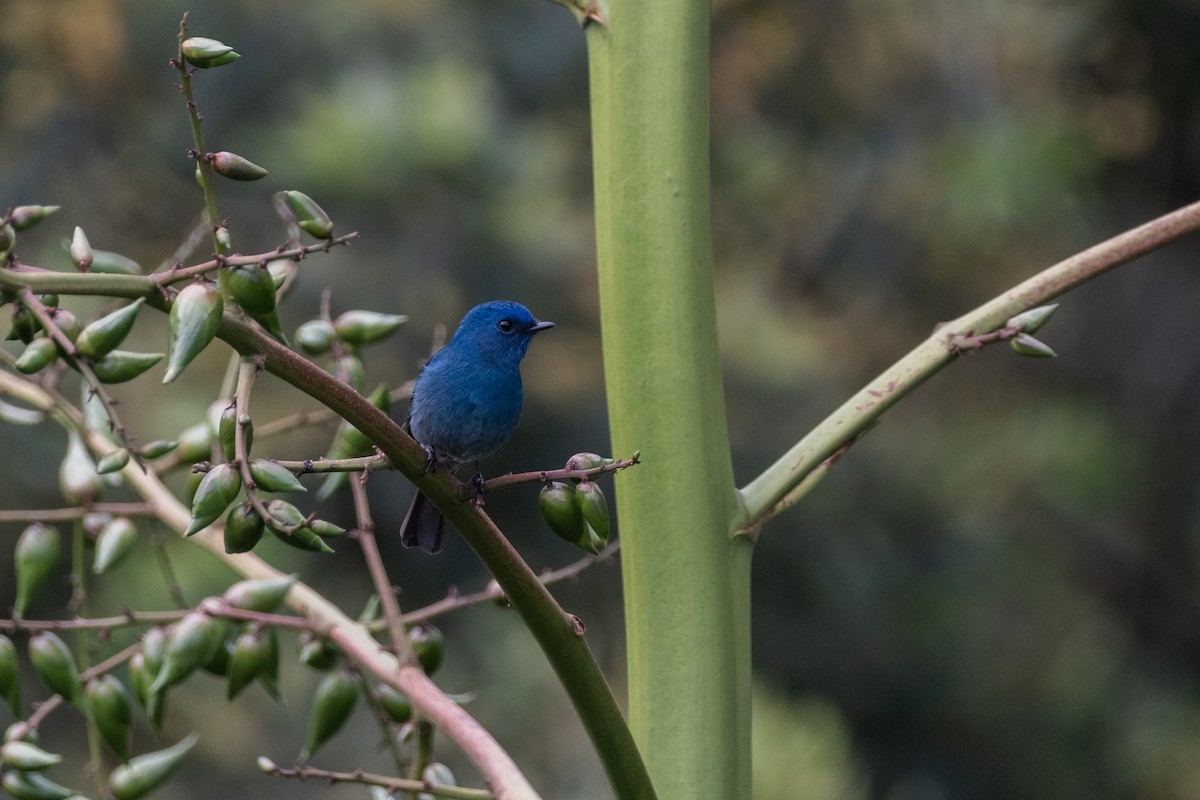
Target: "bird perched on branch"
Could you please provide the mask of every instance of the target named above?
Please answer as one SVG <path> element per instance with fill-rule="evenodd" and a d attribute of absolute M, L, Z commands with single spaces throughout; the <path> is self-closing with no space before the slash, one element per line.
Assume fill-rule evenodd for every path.
<path fill-rule="evenodd" d="M 444 465 L 452 470 L 464 463 L 476 462 L 476 481 L 481 481 L 477 462 L 503 445 L 511 436 L 519 420 L 524 396 L 519 366 L 535 333 L 553 327 L 554 323 L 537 320 L 524 305 L 510 301 L 493 301 L 476 306 L 467 313 L 448 344 L 428 361 L 415 381 L 406 428 L 427 452 L 427 471 Z M 401 526 L 401 542 L 406 547 L 418 546 L 430 553 L 438 553 L 442 546 L 443 516 L 419 491 Z"/>

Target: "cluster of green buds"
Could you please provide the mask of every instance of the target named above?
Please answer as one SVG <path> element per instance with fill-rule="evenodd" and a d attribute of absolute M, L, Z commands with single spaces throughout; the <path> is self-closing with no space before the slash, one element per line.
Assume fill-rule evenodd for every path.
<path fill-rule="evenodd" d="M 546 484 L 539 494 L 538 505 L 544 520 L 558 536 L 588 552 L 598 555 L 608 542 L 611 524 L 606 498 L 598 485 L 584 477 L 570 482 L 553 481 Z M 612 463 L 612 459 L 607 459 L 592 453 L 578 453 L 568 460 L 566 468 L 570 470 L 589 470 Z"/>
<path fill-rule="evenodd" d="M 307 321 L 298 328 L 296 334 L 297 343 L 301 351 L 311 356 L 332 355 L 331 373 L 360 393 L 364 391 L 364 372 L 362 360 L 362 347 L 384 341 L 408 321 L 407 316 L 362 310 L 352 310 L 343 313 L 333 320 L 319 318 Z"/>
<path fill-rule="evenodd" d="M 47 217 L 59 210 L 60 206 L 22 205 L 14 207 L 9 215 L 0 219 L 0 263 L 7 261 L 12 254 L 16 243 L 16 233 L 30 228 L 37 224 Z M 0 297 L 0 304 L 6 301 Z"/>
<path fill-rule="evenodd" d="M 6 339 L 20 339 L 27 346 L 16 362 L 17 369 L 24 374 L 35 374 L 47 368 L 60 357 L 69 356 L 68 364 L 74 367 L 76 358 L 85 360 L 98 380 L 107 384 L 122 383 L 138 377 L 163 358 L 163 354 L 126 351 L 117 349 L 130 332 L 144 301 L 140 298 L 83 326 L 71 312 L 57 307 L 58 299 L 53 296 L 42 296 L 39 300 L 46 309 L 54 325 L 63 336 L 73 344 L 74 353 L 65 352 L 59 341 L 44 331 L 33 314 L 21 306 L 12 314 L 12 325 Z"/>
<path fill-rule="evenodd" d="M 256 321 L 273 337 L 284 344 L 288 343 L 277 314 L 277 288 L 275 280 L 266 263 L 258 265 L 237 265 L 227 268 L 225 286 L 244 313 Z"/>
<path fill-rule="evenodd" d="M 1053 358 L 1057 355 L 1049 346 L 1031 335 L 1047 323 L 1058 307 L 1057 303 L 1034 308 L 1016 315 L 1006 321 L 1005 327 L 1021 330 L 1010 341 L 1010 345 L 1014 351 L 1023 356 L 1039 358 Z"/>

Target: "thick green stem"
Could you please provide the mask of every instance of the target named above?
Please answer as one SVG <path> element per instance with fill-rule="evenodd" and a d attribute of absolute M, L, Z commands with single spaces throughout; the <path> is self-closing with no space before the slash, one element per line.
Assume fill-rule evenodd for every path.
<path fill-rule="evenodd" d="M 640 450 L 643 464 L 616 477 L 627 625 L 631 724 L 661 798 L 750 797 L 749 539 L 731 535 L 741 510 L 732 475 L 717 343 L 709 213 L 708 85 L 709 5 L 698 0 L 613 0 L 605 10 L 606 25 L 588 25 L 593 124 L 597 239 L 606 384 L 614 453 Z"/>

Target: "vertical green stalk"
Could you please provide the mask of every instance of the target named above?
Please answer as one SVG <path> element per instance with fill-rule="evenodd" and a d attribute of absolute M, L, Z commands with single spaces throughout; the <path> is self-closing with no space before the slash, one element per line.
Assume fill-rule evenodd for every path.
<path fill-rule="evenodd" d="M 741 511 L 732 474 L 717 342 L 709 211 L 708 72 L 709 4 L 700 0 L 610 0 L 605 25 L 588 25 L 592 105 L 597 237 L 606 385 L 614 452 L 641 451 L 643 464 L 617 478 L 630 684 L 630 722 L 662 800 L 750 797 L 749 538 L 731 535 Z"/>

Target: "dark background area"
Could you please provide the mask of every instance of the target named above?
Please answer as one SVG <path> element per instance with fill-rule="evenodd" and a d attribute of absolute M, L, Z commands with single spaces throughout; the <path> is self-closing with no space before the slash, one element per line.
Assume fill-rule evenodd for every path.
<path fill-rule="evenodd" d="M 1200 795 L 1200 602 L 1196 593 L 1200 516 L 1200 274 L 1194 237 L 1070 293 L 1043 336 L 1061 358 L 1036 362 L 996 347 L 953 366 L 885 417 L 807 500 L 765 529 L 755 561 L 756 797 L 791 798 L 1186 798 Z M 862 384 L 947 320 L 1079 249 L 1195 199 L 1200 170 L 1200 8 L 1182 0 L 951 2 L 716 0 L 712 41 L 713 207 L 723 364 L 738 479 L 745 483 Z M 484 467 L 490 473 L 557 466 L 576 450 L 608 451 L 594 269 L 584 40 L 569 13 L 541 0 L 323 3 L 216 0 L 192 6 L 191 32 L 232 43 L 244 58 L 195 81 L 210 148 L 234 150 L 272 171 L 263 182 L 219 186 L 237 251 L 264 252 L 283 241 L 270 194 L 290 187 L 310 193 L 357 242 L 303 262 L 296 291 L 280 314 L 288 331 L 315 314 L 327 286 L 336 312 L 354 307 L 410 315 L 408 327 L 367 354 L 367 386 L 412 378 L 440 323 L 452 328 L 470 305 L 496 297 L 519 299 L 559 327 L 536 341 L 525 363 L 526 411 L 517 437 Z M 81 224 L 93 244 L 157 267 L 188 233 L 199 211 L 185 110 L 168 63 L 184 3 L 8 0 L 0 6 L 0 203 L 56 203 L 64 209 L 18 241 L 23 261 L 66 270 L 65 239 Z M 439 684 L 479 695 L 471 706 L 549 797 L 608 797 L 608 790 L 570 707 L 515 615 L 488 605 L 443 618 L 450 651 Z M 199 730 L 202 744 L 164 796 L 363 796 L 362 789 L 272 781 L 254 770 L 253 755 L 292 763 L 315 674 L 286 668 L 282 707 L 255 688 L 228 706 L 216 681 L 197 677 L 173 693 L 165 740 Z M 400 550 L 393 536 L 412 493 L 398 476 L 377 474 L 369 484 L 382 544 L 405 609 L 487 583 L 478 562 L 455 536 L 438 559 Z M 204 416 L 229 354 L 218 344 L 171 387 L 157 387 L 159 371 L 115 390 L 141 440 L 170 437 Z M 61 431 L 3 427 L 0 506 L 55 507 Z M 589 639 L 621 695 L 623 663 L 619 570 L 598 566 L 554 593 L 589 624 Z M 536 517 L 533 487 L 496 493 L 488 508 L 537 570 L 578 556 Z M 371 591 L 355 547 L 323 559 L 266 546 L 266 555 L 355 613 Z M 95 588 L 95 611 L 171 605 L 150 546 Z M 316 757 L 320 767 L 388 769 L 371 719 L 360 709 L 350 728 Z M 162 543 L 193 602 L 230 580 L 227 571 L 185 544 L 147 528 Z M 255 390 L 256 422 L 310 406 L 301 394 L 266 379 Z M 258 442 L 260 454 L 295 459 L 323 454 L 329 429 Z M 0 607 L 12 603 L 10 548 L 21 526 L 0 527 Z M 82 748 L 77 717 L 59 711 L 44 739 Z M 166 321 L 145 314 L 131 344 L 162 351 Z M 351 521 L 348 496 L 320 508 L 334 521 Z M 470 782 L 472 771 L 444 741 L 438 752 Z M 66 585 L 30 616 L 61 614 Z M 72 299 L 66 304 L 86 320 L 101 307 Z"/>

